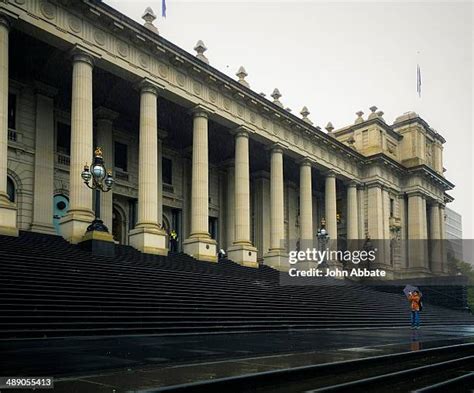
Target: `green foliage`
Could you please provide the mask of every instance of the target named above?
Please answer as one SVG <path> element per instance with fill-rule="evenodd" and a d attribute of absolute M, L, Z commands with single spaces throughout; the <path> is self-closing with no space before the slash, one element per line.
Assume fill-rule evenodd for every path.
<path fill-rule="evenodd" d="M 469 285 L 467 291 L 467 299 L 468 305 L 472 311 L 473 309 L 474 311 L 474 267 L 470 264 L 466 262 L 458 260 L 456 260 L 456 266 L 458 271 L 469 279 Z"/>

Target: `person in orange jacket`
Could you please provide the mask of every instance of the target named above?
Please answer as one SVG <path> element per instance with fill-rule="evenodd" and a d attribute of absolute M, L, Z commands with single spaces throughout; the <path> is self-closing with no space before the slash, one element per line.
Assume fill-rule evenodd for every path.
<path fill-rule="evenodd" d="M 419 329 L 420 323 L 421 300 L 421 296 L 419 292 L 415 290 L 416 291 L 410 292 L 409 292 L 408 296 L 407 296 L 410 303 L 411 313 L 411 328 L 414 329 Z"/>

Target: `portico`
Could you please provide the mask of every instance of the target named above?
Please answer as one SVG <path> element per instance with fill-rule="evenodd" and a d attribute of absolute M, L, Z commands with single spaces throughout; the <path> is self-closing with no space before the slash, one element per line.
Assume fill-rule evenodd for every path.
<path fill-rule="evenodd" d="M 117 185 L 113 193 L 102 196 L 103 218 L 109 228 L 114 228 L 114 211 L 123 214 L 121 225 L 126 234 L 124 242 L 145 253 L 167 255 L 169 247 L 167 233 L 171 228 L 179 231 L 180 250 L 200 260 L 217 263 L 217 248 L 225 248 L 229 258 L 242 265 L 256 267 L 262 263 L 281 270 L 288 270 L 288 253 L 293 243 L 305 248 L 316 246 L 316 233 L 324 217 L 332 248 L 345 247 L 348 241 L 369 238 L 384 242 L 385 250 L 379 263 L 394 274 L 443 274 L 447 271 L 443 259 L 434 257 L 439 252 L 423 251 L 418 255 L 411 250 L 401 263 L 403 271 L 397 271 L 388 242 L 398 236 L 403 240 L 437 240 L 443 238 L 442 222 L 445 191 L 453 187 L 442 175 L 442 140 L 420 117 L 402 118 L 390 126 L 375 111 L 365 120 L 359 112 L 355 124 L 339 130 L 327 126 L 327 132 L 312 124 L 306 106 L 299 118 L 283 108 L 277 88 L 270 101 L 251 90 L 245 70 L 239 70 L 235 81 L 205 63 L 200 51 L 196 57 L 176 48 L 145 27 L 136 31 L 106 7 L 96 4 L 78 18 L 59 2 L 51 9 L 29 9 L 27 4 L 7 4 L 0 11 L 0 120 L 0 232 L 15 235 L 20 230 L 54 232 L 51 207 L 56 194 L 68 199 L 67 213 L 60 219 L 60 235 L 73 244 L 81 242 L 87 227 L 93 219 L 92 193 L 82 182 L 80 174 L 85 163 L 90 162 L 95 145 L 102 145 L 107 166 L 113 167 Z M 17 66 L 13 75 L 8 70 L 10 33 L 14 29 L 12 41 L 16 48 L 36 46 L 46 67 L 35 76 L 41 83 L 30 86 L 27 76 L 32 70 Z M 8 119 L 9 84 L 14 81 L 22 87 L 16 97 L 24 111 L 36 119 L 36 126 L 30 131 L 27 122 L 9 132 Z M 7 194 L 7 179 L 10 173 L 32 173 L 31 178 L 24 178 L 25 195 L 34 195 L 32 202 L 12 203 Z M 412 133 L 423 136 L 435 149 L 435 162 L 405 146 Z M 33 37 L 31 29 L 58 35 L 55 25 L 69 32 L 50 41 L 45 33 Z M 27 108 L 30 97 L 35 97 L 37 109 Z M 24 135 L 21 144 L 8 136 Z M 19 62 L 18 55 L 10 51 L 14 65 Z M 18 159 L 19 153 L 27 155 L 30 161 Z M 427 264 L 424 255 L 432 255 L 431 264 Z M 95 12 L 102 16 L 94 24 Z M 110 28 L 112 23 L 120 24 L 121 28 Z"/>

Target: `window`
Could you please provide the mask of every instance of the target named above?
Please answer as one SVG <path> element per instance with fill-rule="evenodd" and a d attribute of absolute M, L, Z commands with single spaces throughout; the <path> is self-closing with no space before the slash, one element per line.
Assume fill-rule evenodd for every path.
<path fill-rule="evenodd" d="M 11 129 L 16 130 L 16 109 L 17 111 L 16 104 L 16 95 L 12 93 L 8 93 L 8 128 Z"/>
<path fill-rule="evenodd" d="M 172 183 L 172 160 L 168 158 L 163 157 L 162 160 L 162 175 L 163 183 L 171 185 Z"/>
<path fill-rule="evenodd" d="M 119 142 L 115 142 L 114 166 L 124 172 L 128 172 L 128 146 L 125 144 Z"/>
<path fill-rule="evenodd" d="M 390 198 L 390 217 L 394 217 L 394 199 L 392 198 Z"/>
<path fill-rule="evenodd" d="M 7 177 L 7 193 L 8 197 L 11 202 L 15 202 L 15 186 L 13 180 L 9 177 Z"/>
<path fill-rule="evenodd" d="M 57 139 L 56 148 L 58 153 L 67 154 L 65 155 L 70 155 L 71 133 L 71 126 L 67 124 L 59 122 L 57 124 Z"/>

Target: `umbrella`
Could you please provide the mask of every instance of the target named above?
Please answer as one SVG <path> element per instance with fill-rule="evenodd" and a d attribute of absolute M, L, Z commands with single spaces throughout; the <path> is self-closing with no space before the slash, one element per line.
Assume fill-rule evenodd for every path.
<path fill-rule="evenodd" d="M 421 296 L 421 292 L 418 288 L 418 287 L 411 285 L 406 285 L 403 291 L 406 296 L 408 296 L 409 292 L 418 291 L 420 294 Z"/>

